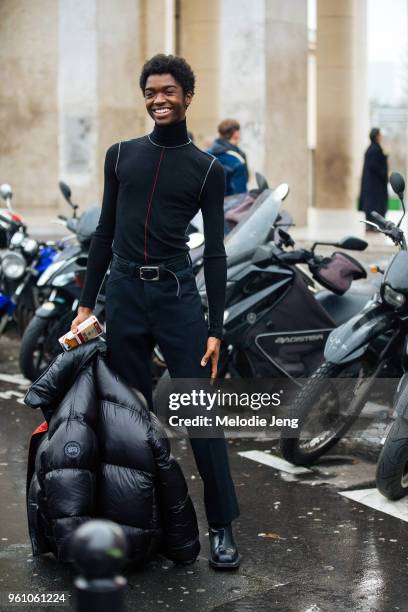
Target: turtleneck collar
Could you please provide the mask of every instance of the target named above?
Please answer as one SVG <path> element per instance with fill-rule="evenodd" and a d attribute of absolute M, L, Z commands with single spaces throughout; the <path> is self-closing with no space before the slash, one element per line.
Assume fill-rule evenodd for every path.
<path fill-rule="evenodd" d="M 167 147 L 174 147 L 186 145 L 190 143 L 190 139 L 187 132 L 186 119 L 184 118 L 183 120 L 165 125 L 159 125 L 155 123 L 153 131 L 149 135 L 149 140 L 155 145 Z"/>

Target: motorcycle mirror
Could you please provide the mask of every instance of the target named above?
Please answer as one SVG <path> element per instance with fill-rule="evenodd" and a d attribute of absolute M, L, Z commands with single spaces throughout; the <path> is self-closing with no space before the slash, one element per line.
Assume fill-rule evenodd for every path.
<path fill-rule="evenodd" d="M 350 236 L 339 241 L 336 245 L 337 246 L 344 249 L 358 251 L 362 251 L 366 249 L 368 245 L 366 241 L 356 237 Z"/>
<path fill-rule="evenodd" d="M 286 183 L 280 183 L 274 190 L 274 192 L 278 198 L 282 201 L 284 201 L 289 193 L 289 185 Z"/>
<path fill-rule="evenodd" d="M 60 181 L 59 184 L 60 189 L 64 197 L 71 207 L 72 207 L 73 211 L 73 218 L 75 219 L 77 218 L 77 214 L 76 212 L 78 208 L 78 205 L 73 203 L 71 200 L 71 190 L 69 186 L 65 183 L 62 181 Z"/>
<path fill-rule="evenodd" d="M 403 177 L 400 173 L 396 172 L 393 172 L 390 176 L 390 177 L 389 181 L 393 190 L 397 195 L 401 197 L 403 194 L 405 190 L 405 181 Z"/>
<path fill-rule="evenodd" d="M 188 244 L 190 249 L 194 249 L 199 247 L 200 246 L 204 243 L 204 235 L 199 232 L 194 232 L 189 235 L 189 237 Z"/>
<path fill-rule="evenodd" d="M 399 227 L 404 217 L 406 212 L 404 203 L 403 196 L 405 189 L 405 182 L 404 178 L 401 174 L 397 172 L 393 172 L 390 177 L 389 181 L 393 190 L 398 196 L 402 206 L 403 214 L 398 222 L 397 227 Z"/>
<path fill-rule="evenodd" d="M 266 179 L 261 173 L 257 172 L 255 174 L 256 181 L 258 188 L 261 192 L 269 188 L 269 187 L 268 183 Z"/>
<path fill-rule="evenodd" d="M 7 207 L 10 212 L 12 212 L 11 201 L 13 195 L 12 188 L 9 184 L 3 183 L 0 187 L 0 193 L 2 197 L 6 202 Z"/>
<path fill-rule="evenodd" d="M 5 183 L 0 186 L 0 191 L 1 197 L 5 200 L 10 199 L 11 201 L 13 194 L 12 189 L 10 185 Z"/>
<path fill-rule="evenodd" d="M 65 183 L 63 181 L 59 181 L 59 187 L 65 199 L 71 204 L 71 190 L 69 186 Z"/>
<path fill-rule="evenodd" d="M 294 246 L 295 244 L 289 233 L 288 233 L 284 230 L 281 228 L 280 228 L 276 231 L 278 231 L 278 235 L 282 240 L 286 246 Z"/>

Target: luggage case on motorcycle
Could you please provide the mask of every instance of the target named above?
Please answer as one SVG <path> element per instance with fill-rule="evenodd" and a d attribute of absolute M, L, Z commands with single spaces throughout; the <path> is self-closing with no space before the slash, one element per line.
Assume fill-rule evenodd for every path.
<path fill-rule="evenodd" d="M 322 360 L 324 346 L 328 335 L 335 325 L 332 319 L 316 299 L 299 271 L 296 271 L 294 282 L 284 292 L 277 304 L 270 308 L 264 309 L 264 314 L 258 316 L 256 321 L 249 329 L 246 353 L 254 376 L 265 378 L 280 377 L 308 377 Z"/>

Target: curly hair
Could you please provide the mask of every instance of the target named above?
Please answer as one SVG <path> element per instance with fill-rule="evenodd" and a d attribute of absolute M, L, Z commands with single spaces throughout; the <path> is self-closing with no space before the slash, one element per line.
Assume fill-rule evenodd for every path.
<path fill-rule="evenodd" d="M 157 74 L 171 74 L 174 78 L 182 87 L 184 95 L 188 93 L 194 94 L 195 82 L 195 76 L 190 66 L 184 58 L 178 56 L 161 54 L 157 54 L 145 62 L 143 66 L 139 81 L 140 89 L 144 92 L 147 79 L 150 75 Z"/>

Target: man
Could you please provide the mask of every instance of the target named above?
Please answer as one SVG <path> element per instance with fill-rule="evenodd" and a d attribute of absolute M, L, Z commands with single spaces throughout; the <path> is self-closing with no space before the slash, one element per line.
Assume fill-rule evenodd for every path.
<path fill-rule="evenodd" d="M 78 315 L 72 323 L 71 330 L 92 313 L 100 286 L 112 256 L 112 267 L 106 289 L 106 335 L 110 365 L 127 381 L 143 393 L 152 409 L 151 356 L 154 345 L 158 342 L 172 378 L 215 378 L 222 334 L 226 279 L 226 256 L 223 241 L 223 217 L 224 175 L 223 168 L 215 158 L 197 148 L 188 136 L 186 124 L 186 110 L 194 97 L 195 75 L 183 58 L 158 54 L 144 64 L 140 78 L 140 83 L 147 111 L 155 123 L 153 131 L 148 135 L 114 144 L 107 151 L 105 161 L 105 180 L 101 216 L 90 247 L 85 283 L 79 304 Z M 216 438 L 190 438 L 198 470 L 204 482 L 204 498 L 210 538 L 210 565 L 216 569 L 238 568 L 240 558 L 233 536 L 231 522 L 240 515 L 229 467 L 226 443 L 223 436 Z M 209 323 L 207 328 L 188 253 L 186 226 L 201 207 L 203 217 L 205 238 L 204 271 L 209 307 Z"/>
<path fill-rule="evenodd" d="M 247 192 L 248 170 L 246 156 L 244 152 L 237 146 L 240 141 L 240 124 L 235 119 L 225 119 L 219 124 L 218 129 L 219 137 L 214 142 L 209 152 L 217 158 L 223 166 L 226 176 L 226 186 L 225 195 L 228 196 Z"/>
<path fill-rule="evenodd" d="M 383 152 L 381 145 L 381 131 L 377 128 L 372 128 L 369 135 L 371 143 L 365 154 L 361 186 L 361 191 L 359 203 L 359 209 L 365 212 L 367 221 L 376 222 L 371 216 L 371 212 L 375 211 L 383 216 L 386 215 L 388 204 L 388 193 L 387 189 L 388 181 L 388 170 L 387 157 Z M 367 231 L 376 231 L 369 226 L 366 226 Z"/>

